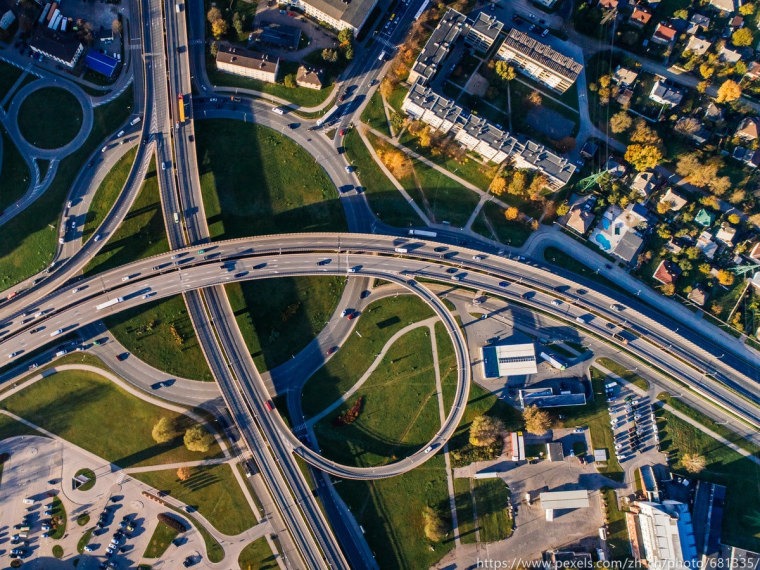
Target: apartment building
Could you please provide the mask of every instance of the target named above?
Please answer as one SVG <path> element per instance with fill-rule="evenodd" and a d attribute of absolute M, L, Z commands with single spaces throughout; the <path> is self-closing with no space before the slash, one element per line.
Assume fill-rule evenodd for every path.
<path fill-rule="evenodd" d="M 465 37 L 465 41 L 477 51 L 486 53 L 496 41 L 503 28 L 503 23 L 493 16 L 489 16 L 484 12 L 480 12 L 474 22 L 470 22 Z"/>
<path fill-rule="evenodd" d="M 288 0 L 287 5 L 303 10 L 306 15 L 323 22 L 338 30 L 349 29 L 356 35 L 366 22 L 379 0 Z"/>
<path fill-rule="evenodd" d="M 216 58 L 216 65 L 219 70 L 229 73 L 272 83 L 276 82 L 277 75 L 279 68 L 279 58 L 270 56 L 262 53 L 248 50 L 223 44 L 219 46 Z"/>
<path fill-rule="evenodd" d="M 513 28 L 509 33 L 497 53 L 498 58 L 514 63 L 522 73 L 546 85 L 559 93 L 565 92 L 576 80 L 583 68 L 582 64 L 558 52 L 549 46 Z"/>
<path fill-rule="evenodd" d="M 464 31 L 467 18 L 464 15 L 454 10 L 448 10 L 433 32 L 413 65 L 408 78 L 409 83 L 414 84 L 418 82 L 425 86 L 436 75 L 442 63 L 446 58 L 454 43 Z"/>

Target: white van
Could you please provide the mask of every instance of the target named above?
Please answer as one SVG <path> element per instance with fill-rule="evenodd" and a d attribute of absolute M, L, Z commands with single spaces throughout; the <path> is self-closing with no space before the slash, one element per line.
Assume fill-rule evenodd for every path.
<path fill-rule="evenodd" d="M 57 330 L 51 333 L 50 336 L 53 337 L 58 335 L 62 333 L 63 331 L 63 329 L 57 329 Z"/>
<path fill-rule="evenodd" d="M 282 107 L 276 107 L 272 109 L 272 112 L 279 115 L 284 115 L 285 113 Z"/>

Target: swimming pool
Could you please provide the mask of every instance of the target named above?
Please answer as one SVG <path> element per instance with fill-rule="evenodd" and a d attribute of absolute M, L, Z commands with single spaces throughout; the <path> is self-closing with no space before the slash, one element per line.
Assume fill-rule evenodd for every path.
<path fill-rule="evenodd" d="M 611 224 L 610 220 L 606 218 L 602 218 L 601 222 L 603 229 L 607 230 L 610 228 L 610 224 Z"/>
<path fill-rule="evenodd" d="M 611 249 L 611 245 L 609 241 L 604 235 L 600 234 L 596 234 L 594 239 L 605 251 L 609 251 Z"/>

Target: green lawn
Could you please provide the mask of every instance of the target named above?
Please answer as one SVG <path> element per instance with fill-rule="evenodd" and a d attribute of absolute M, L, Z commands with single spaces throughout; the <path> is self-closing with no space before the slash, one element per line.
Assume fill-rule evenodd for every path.
<path fill-rule="evenodd" d="M 476 541 L 476 526 L 474 518 L 475 513 L 471 487 L 471 480 L 466 478 L 455 478 L 453 481 L 457 518 L 459 528 L 458 532 L 462 543 L 469 544 L 474 544 Z"/>
<path fill-rule="evenodd" d="M 212 375 L 196 337 L 183 297 L 179 295 L 138 306 L 106 318 L 104 322 L 117 339 L 134 355 L 167 374 L 204 381 L 213 381 Z"/>
<path fill-rule="evenodd" d="M 259 280 L 251 282 L 231 283 L 226 286 L 229 299 L 247 346 L 253 357 L 259 371 L 270 370 L 286 361 L 305 347 L 322 329 L 333 313 L 338 303 L 346 282 L 345 278 L 336 276 L 315 277 L 305 276 L 301 277 Z"/>
<path fill-rule="evenodd" d="M 62 539 L 66 531 L 67 523 L 67 514 L 64 506 L 62 502 L 58 497 L 54 497 L 51 502 L 52 518 L 51 516 L 53 530 L 50 535 L 50 539 L 57 540 Z"/>
<path fill-rule="evenodd" d="M 43 434 L 25 424 L 3 414 L 0 414 L 0 441 L 13 437 L 25 435 L 32 435 L 39 436 Z"/>
<path fill-rule="evenodd" d="M 18 79 L 21 75 L 22 71 L 16 67 L 4 62 L 0 62 L 0 99 L 5 95 Z"/>
<path fill-rule="evenodd" d="M 650 386 L 648 381 L 637 374 L 633 372 L 611 359 L 604 357 L 595 360 L 602 366 L 645 391 L 649 389 Z"/>
<path fill-rule="evenodd" d="M 357 521 L 365 530 L 365 536 L 375 555 L 380 568 L 389 568 L 411 570 L 430 567 L 455 546 L 453 540 L 446 539 L 432 549 L 424 534 L 422 512 L 426 505 L 437 507 L 444 516 L 450 512 L 446 482 L 444 458 L 439 454 L 414 470 L 393 478 L 367 482 L 344 480 L 335 487 L 351 509 Z M 412 434 L 413 437 L 422 437 L 422 434 Z"/>
<path fill-rule="evenodd" d="M 91 260 L 85 268 L 85 273 L 90 274 L 108 270 L 133 261 L 168 251 L 169 247 L 162 214 L 155 161 L 153 160 L 147 172 L 143 185 L 130 210 L 117 230 L 110 236 L 106 236 L 108 241 L 95 258 Z"/>
<path fill-rule="evenodd" d="M 259 538 L 246 546 L 241 552 L 238 559 L 238 563 L 240 570 L 274 570 L 278 568 L 276 557 L 272 552 L 265 538 Z"/>
<path fill-rule="evenodd" d="M 481 542 L 493 542 L 505 539 L 513 533 L 513 521 L 508 512 L 507 507 L 509 503 L 510 491 L 502 479 L 473 480 L 473 495 L 475 503 Z"/>
<path fill-rule="evenodd" d="M 544 251 L 544 257 L 545 261 L 576 274 L 583 276 L 589 279 L 618 291 L 624 291 L 621 287 L 608 279 L 598 274 L 581 263 L 575 258 L 558 249 L 551 247 L 547 247 Z"/>
<path fill-rule="evenodd" d="M 93 529 L 88 529 L 82 536 L 79 540 L 77 544 L 77 552 L 81 554 L 84 552 L 84 548 L 89 542 L 91 538 L 93 533 Z"/>
<path fill-rule="evenodd" d="M 448 222 L 457 227 L 463 227 L 469 218 L 478 202 L 479 196 L 475 193 L 462 186 L 444 174 L 417 160 L 413 160 L 413 174 L 401 181 L 404 186 L 415 201 L 423 210 L 430 212 L 432 221 L 439 223 Z"/>
<path fill-rule="evenodd" d="M 228 464 L 219 465 L 192 467 L 190 479 L 181 482 L 177 477 L 175 469 L 146 472 L 133 474 L 136 478 L 158 489 L 169 491 L 172 497 L 195 508 L 203 516 L 221 533 L 235 536 L 257 524 L 255 518 Z"/>
<path fill-rule="evenodd" d="M 516 247 L 522 246 L 533 231 L 527 224 L 517 221 L 507 221 L 504 215 L 504 209 L 494 202 L 489 201 L 485 203 L 472 226 L 473 230 L 481 235 L 490 239 L 496 239 L 502 243 Z M 492 234 L 491 227 L 496 235 Z"/>
<path fill-rule="evenodd" d="M 591 368 L 593 399 L 583 406 L 560 408 L 555 409 L 556 414 L 564 415 L 566 419 L 559 421 L 560 427 L 569 427 L 588 426 L 591 437 L 593 449 L 606 449 L 609 457 L 607 466 L 598 468 L 600 472 L 613 480 L 622 481 L 624 473 L 617 460 L 614 450 L 613 432 L 610 426 L 610 417 L 605 397 L 604 384 L 607 377 L 594 368 Z"/>
<path fill-rule="evenodd" d="M 156 444 L 151 435 L 152 426 L 163 416 L 175 419 L 180 426 L 189 426 L 195 423 L 186 416 L 154 406 L 126 392 L 101 376 L 91 372 L 71 370 L 56 373 L 3 400 L 1 407 L 30 421 L 70 442 L 122 467 L 159 464 L 171 462 L 188 461 L 218 456 L 221 450 L 215 443 L 208 453 L 202 454 L 186 450 L 180 437 L 166 444 Z"/>
<path fill-rule="evenodd" d="M 327 456 L 343 464 L 374 465 L 387 463 L 407 456 L 424 446 L 440 427 L 440 422 L 429 332 L 428 328 L 417 328 L 405 334 L 394 343 L 379 366 L 356 393 L 349 400 L 316 424 L 315 431 L 321 446 Z M 353 406 L 359 397 L 364 399 L 358 419 L 349 425 L 334 426 L 333 421 Z M 415 426 L 416 439 L 409 436 L 411 426 Z M 389 410 L 387 404 L 394 401 L 393 409 Z"/>
<path fill-rule="evenodd" d="M 2 135 L 2 162 L 0 165 L 0 212 L 17 201 L 26 192 L 30 180 L 29 171 L 21 155 L 15 145 L 7 134 L 5 130 L 0 128 L 0 132 Z"/>
<path fill-rule="evenodd" d="M 161 558 L 179 533 L 178 531 L 159 521 L 154 531 L 143 555 L 144 558 Z"/>
<path fill-rule="evenodd" d="M 312 416 L 324 409 L 351 388 L 370 366 L 389 338 L 399 330 L 411 323 L 433 316 L 433 312 L 421 299 L 411 295 L 401 295 L 396 298 L 385 298 L 369 305 L 359 318 L 355 329 L 359 334 L 353 333 L 326 364 L 309 379 L 304 388 L 302 396 L 304 411 L 307 416 Z"/>
<path fill-rule="evenodd" d="M 266 127 L 227 120 L 199 121 L 196 129 L 197 143 L 202 191 L 211 237 L 215 240 L 283 232 L 345 231 L 347 226 L 337 190 L 318 163 L 303 149 L 279 133 Z"/>
<path fill-rule="evenodd" d="M 284 99 L 300 107 L 314 107 L 323 102 L 333 91 L 333 85 L 331 84 L 319 90 L 299 87 L 289 88 L 282 83 L 271 83 L 218 71 L 213 64 L 206 69 L 210 80 L 214 85 L 220 86 L 237 87 L 259 91 L 265 94 Z M 280 72 L 280 79 L 292 71 Z"/>
<path fill-rule="evenodd" d="M 619 509 L 616 493 L 612 488 L 606 488 L 602 490 L 606 504 L 606 509 L 608 524 L 608 544 L 610 545 L 612 558 L 617 559 L 626 559 L 630 557 L 630 542 L 625 517 L 625 513 Z"/>
<path fill-rule="evenodd" d="M 63 146 L 71 141 L 77 134 L 82 126 L 83 112 L 78 100 L 69 91 L 55 87 L 46 87 L 35 91 L 25 98 L 19 109 L 18 116 L 19 129 L 23 137 L 34 146 L 45 149 L 54 149 Z"/>
<path fill-rule="evenodd" d="M 707 416 L 698 410 L 689 406 L 678 399 L 667 394 L 662 393 L 658 395 L 658 399 L 664 401 L 678 411 L 695 420 L 712 431 L 750 452 L 760 457 L 760 446 L 758 446 L 732 431 L 724 425 L 716 423 L 713 419 Z"/>
<path fill-rule="evenodd" d="M 85 242 L 103 221 L 121 192 L 127 179 L 136 155 L 137 147 L 133 147 L 125 154 L 108 173 L 101 183 L 94 196 L 87 215 L 82 233 Z"/>
<path fill-rule="evenodd" d="M 92 151 L 96 149 L 107 135 L 115 131 L 130 113 L 132 102 L 132 91 L 128 90 L 111 103 L 98 107 L 94 111 L 94 123 L 92 131 L 81 148 L 61 161 L 56 176 L 51 185 L 34 203 L 21 214 L 3 226 L 3 234 L 15 236 L 13 240 L 0 240 L 0 289 L 4 289 L 36 273 L 49 264 L 56 249 L 61 211 L 71 184 Z"/>
<path fill-rule="evenodd" d="M 361 116 L 361 121 L 374 129 L 376 129 L 389 136 L 391 135 L 389 128 L 387 119 L 385 113 L 381 95 L 379 90 L 377 90 L 370 99 Z"/>
<path fill-rule="evenodd" d="M 78 487 L 77 490 L 81 491 L 85 491 L 89 490 L 95 486 L 96 480 L 96 476 L 93 470 L 88 468 L 82 468 L 75 473 L 75 477 L 84 476 L 89 479 L 86 483 Z"/>
<path fill-rule="evenodd" d="M 696 453 L 704 456 L 707 461 L 706 469 L 695 477 L 727 486 L 725 509 L 723 519 L 722 542 L 757 552 L 760 548 L 760 517 L 757 516 L 760 511 L 760 466 L 710 437 L 703 432 L 666 411 L 659 409 L 656 413 L 658 419 L 657 423 L 660 433 L 661 449 L 669 455 L 673 469 L 677 472 L 685 474 L 679 460 L 684 453 Z"/>
<path fill-rule="evenodd" d="M 357 174 L 366 191 L 366 196 L 370 206 L 380 220 L 394 226 L 405 227 L 422 224 L 421 220 L 404 198 L 374 161 L 355 129 L 348 131 L 343 141 L 348 161 L 356 167 Z"/>

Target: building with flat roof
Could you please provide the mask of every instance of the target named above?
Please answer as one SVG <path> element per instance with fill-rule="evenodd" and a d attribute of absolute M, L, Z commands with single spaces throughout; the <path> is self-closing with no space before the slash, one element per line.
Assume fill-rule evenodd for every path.
<path fill-rule="evenodd" d="M 479 12 L 474 22 L 470 22 L 465 37 L 465 41 L 477 51 L 486 52 L 494 43 L 497 39 L 503 28 L 503 23 L 493 16 L 490 16 L 484 12 Z"/>
<path fill-rule="evenodd" d="M 299 27 L 282 25 L 277 23 L 268 23 L 263 28 L 257 40 L 272 46 L 281 47 L 292 50 L 296 50 L 299 46 L 301 35 L 301 31 Z"/>
<path fill-rule="evenodd" d="M 558 462 L 564 460 L 564 455 L 562 445 L 560 442 L 550 442 L 546 444 L 546 449 L 547 459 L 551 462 Z"/>
<path fill-rule="evenodd" d="M 589 494 L 588 490 L 576 490 L 572 491 L 544 492 L 539 495 L 541 506 L 546 512 L 546 521 L 552 521 L 554 517 L 554 511 L 559 510 L 565 510 L 582 508 L 586 508 L 590 507 Z"/>
<path fill-rule="evenodd" d="M 279 70 L 279 58 L 270 56 L 266 54 L 224 44 L 220 44 L 216 56 L 216 66 L 221 71 L 272 83 L 276 82 L 277 74 Z"/>
<path fill-rule="evenodd" d="M 528 406 L 534 405 L 540 408 L 545 408 L 586 405 L 586 397 L 584 393 L 574 393 L 570 391 L 561 391 L 558 393 L 551 388 L 528 388 L 519 390 L 519 397 L 520 405 L 523 409 Z"/>
<path fill-rule="evenodd" d="M 48 58 L 58 62 L 68 68 L 73 69 L 86 48 L 75 36 L 54 31 L 45 26 L 38 26 L 33 33 L 29 45 L 30 49 L 34 52 Z"/>
<path fill-rule="evenodd" d="M 659 503 L 661 499 L 661 492 L 655 476 L 654 470 L 652 465 L 644 465 L 639 468 L 642 485 L 642 489 L 648 501 L 655 503 Z"/>
<path fill-rule="evenodd" d="M 522 73 L 548 86 L 559 93 L 565 92 L 576 80 L 583 68 L 582 64 L 558 52 L 546 44 L 542 43 L 528 35 L 513 28 L 497 52 L 497 57 L 507 61 L 514 62 Z"/>
<path fill-rule="evenodd" d="M 441 68 L 443 62 L 448 55 L 454 43 L 464 31 L 467 17 L 451 8 L 442 18 L 418 56 L 408 76 L 408 82 L 412 84 L 419 83 L 426 86 Z"/>
<path fill-rule="evenodd" d="M 459 118 L 463 113 L 463 109 L 452 100 L 438 94 L 418 81 L 412 87 L 406 96 L 402 104 L 402 110 L 413 118 L 422 121 L 443 133 L 447 133 L 454 128 Z"/>
<path fill-rule="evenodd" d="M 379 0 L 287 0 L 290 6 L 303 10 L 306 15 L 325 23 L 338 30 L 351 29 L 355 36 L 364 25 L 377 4 Z"/>
<path fill-rule="evenodd" d="M 89 49 L 85 57 L 85 63 L 86 67 L 108 78 L 112 78 L 119 63 L 119 61 L 114 58 L 95 50 Z"/>
<path fill-rule="evenodd" d="M 637 520 L 640 529 L 642 553 L 651 567 L 694 567 L 697 555 L 696 544 L 691 515 L 687 505 L 678 501 L 666 500 L 661 503 L 656 503 L 647 501 L 635 503 L 639 509 Z"/>
<path fill-rule="evenodd" d="M 525 343 L 523 344 L 495 344 L 482 347 L 483 374 L 487 378 L 497 378 L 537 373 L 537 366 L 534 343 Z"/>

